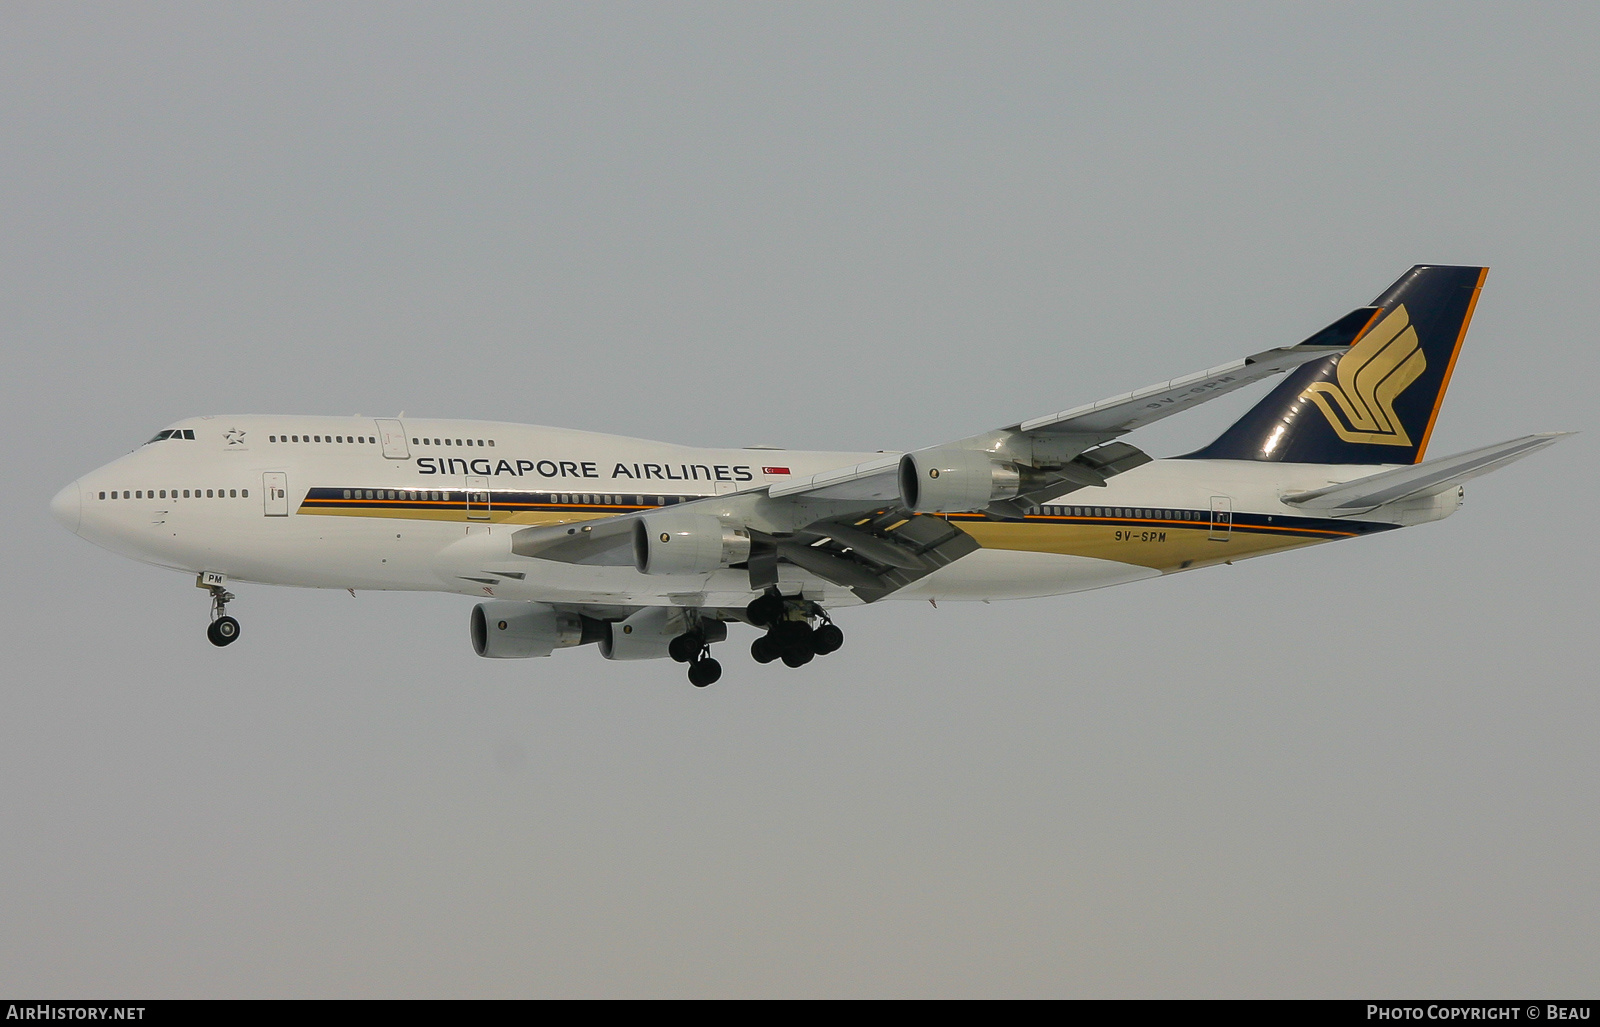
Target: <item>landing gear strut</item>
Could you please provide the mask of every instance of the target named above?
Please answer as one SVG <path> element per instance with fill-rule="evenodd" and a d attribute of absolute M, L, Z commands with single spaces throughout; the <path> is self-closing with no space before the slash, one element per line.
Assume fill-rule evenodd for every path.
<path fill-rule="evenodd" d="M 799 598 L 785 598 L 773 589 L 752 601 L 746 608 L 746 616 L 753 625 L 767 629 L 766 633 L 751 644 L 751 655 L 757 662 L 765 664 L 781 659 L 787 667 L 797 668 L 808 663 L 815 657 L 837 651 L 843 645 L 843 634 L 819 604 Z M 813 626 L 812 619 L 821 620 L 821 625 Z"/>
<path fill-rule="evenodd" d="M 216 584 L 208 586 L 211 596 L 211 622 L 207 629 L 207 638 L 214 646 L 223 647 L 229 645 L 238 639 L 240 632 L 239 622 L 233 617 L 226 615 L 227 604 L 237 598 L 222 586 Z"/>

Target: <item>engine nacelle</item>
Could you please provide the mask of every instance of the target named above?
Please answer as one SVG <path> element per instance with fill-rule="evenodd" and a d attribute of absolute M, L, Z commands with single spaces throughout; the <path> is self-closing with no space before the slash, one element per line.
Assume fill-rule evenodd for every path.
<path fill-rule="evenodd" d="M 980 511 L 994 501 L 1014 498 L 1022 489 L 1022 475 L 1014 465 L 997 463 L 986 452 L 949 448 L 934 448 L 905 454 L 900 460 L 899 481 L 902 500 L 907 507 L 917 513 L 938 513 Z"/>
<path fill-rule="evenodd" d="M 687 512 L 663 512 L 642 517 L 634 526 L 635 565 L 642 574 L 704 574 L 747 560 L 751 548 L 748 533 L 725 526 L 716 516 Z"/>
<path fill-rule="evenodd" d="M 686 632 L 691 625 L 687 611 L 676 607 L 650 607 L 639 610 L 623 621 L 610 623 L 607 636 L 601 639 L 599 645 L 602 656 L 609 660 L 639 660 L 669 657 L 669 647 L 673 639 Z M 715 620 L 700 620 L 697 628 L 707 642 L 717 642 L 727 639 L 726 623 Z"/>
<path fill-rule="evenodd" d="M 559 611 L 545 603 L 500 601 L 478 604 L 472 611 L 470 625 L 473 648 L 479 656 L 496 659 L 546 657 L 555 649 L 579 645 L 584 642 L 583 618 L 577 613 Z"/>

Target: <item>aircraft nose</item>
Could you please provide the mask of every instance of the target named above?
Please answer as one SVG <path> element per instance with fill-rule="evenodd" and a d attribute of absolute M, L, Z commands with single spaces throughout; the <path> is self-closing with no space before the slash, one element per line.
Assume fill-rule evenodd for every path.
<path fill-rule="evenodd" d="M 81 508 L 81 497 L 79 481 L 74 481 L 57 493 L 50 502 L 50 509 L 53 516 L 69 530 L 76 534 L 80 526 Z"/>

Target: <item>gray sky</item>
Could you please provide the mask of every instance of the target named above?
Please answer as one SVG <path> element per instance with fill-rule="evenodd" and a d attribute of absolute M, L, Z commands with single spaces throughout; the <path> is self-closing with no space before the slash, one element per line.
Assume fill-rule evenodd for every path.
<path fill-rule="evenodd" d="M 326 5 L 71 5 L 53 2 L 0 8 L 0 403 L 12 485 L 0 491 L 7 671 L 0 693 L 0 994 L 266 996 L 1210 996 L 1579 995 L 1600 992 L 1600 788 L 1593 630 L 1600 70 L 1594 5 Z M 1587 433 L 1469 487 L 1465 509 L 1445 523 L 1076 597 L 988 605 L 888 603 L 842 615 L 846 648 L 798 672 L 753 664 L 736 629 L 719 685 L 693 690 L 675 663 L 609 664 L 590 648 L 506 664 L 473 657 L 461 597 L 238 588 L 243 640 L 224 652 L 204 641 L 206 599 L 185 577 L 125 561 L 67 534 L 46 512 L 54 490 L 182 416 L 213 412 L 397 413 L 529 421 L 702 444 L 871 449 L 928 445 L 1302 339 L 1422 261 L 1493 266 L 1431 447 L 1436 455 L 1543 429 Z M 1172 420 L 1132 440 L 1165 455 L 1206 442 L 1248 399 Z"/>

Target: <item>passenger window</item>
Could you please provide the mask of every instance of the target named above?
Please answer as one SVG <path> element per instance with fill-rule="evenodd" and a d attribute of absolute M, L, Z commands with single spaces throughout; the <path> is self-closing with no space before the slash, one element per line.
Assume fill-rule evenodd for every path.
<path fill-rule="evenodd" d="M 214 498 L 213 490 L 209 489 L 205 491 L 207 498 Z"/>
<path fill-rule="evenodd" d="M 106 493 L 102 490 L 99 494 L 99 499 L 102 501 L 106 499 Z"/>
<path fill-rule="evenodd" d="M 248 498 L 248 489 L 244 489 L 240 491 L 241 498 Z"/>
<path fill-rule="evenodd" d="M 491 448 L 495 446 L 495 440 L 490 440 L 489 439 L 488 444 Z"/>
<path fill-rule="evenodd" d="M 238 498 L 237 490 L 229 489 L 230 498 Z"/>

